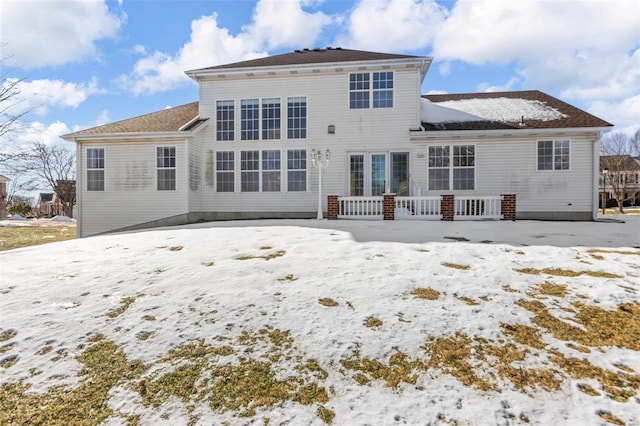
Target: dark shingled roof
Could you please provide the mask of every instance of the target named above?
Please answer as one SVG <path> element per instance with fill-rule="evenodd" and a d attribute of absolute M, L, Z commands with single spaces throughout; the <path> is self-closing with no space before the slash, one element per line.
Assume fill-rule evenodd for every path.
<path fill-rule="evenodd" d="M 193 102 L 188 104 L 166 109 L 132 118 L 64 135 L 63 138 L 67 139 L 98 135 L 125 133 L 170 132 L 177 132 L 186 124 L 197 117 L 199 113 L 199 106 L 198 102 Z M 195 125 L 190 125 L 185 131 L 191 130 Z M 198 124 L 205 120 L 197 120 Z"/>
<path fill-rule="evenodd" d="M 204 68 L 193 71 L 216 70 L 253 67 L 264 67 L 328 63 L 383 60 L 417 58 L 421 57 L 406 55 L 381 53 L 364 51 L 345 49 L 339 47 L 333 48 L 330 47 L 322 49 L 307 49 L 299 50 L 289 53 L 264 57 L 256 59 Z"/>
<path fill-rule="evenodd" d="M 608 127 L 613 125 L 584 111 L 542 92 L 535 90 L 528 91 L 498 92 L 454 94 L 424 95 L 422 97 L 434 103 L 463 100 L 476 99 L 507 98 L 531 100 L 544 103 L 562 113 L 565 117 L 552 120 L 539 120 L 525 119 L 525 126 L 521 126 L 519 121 L 511 122 L 489 121 L 478 121 L 443 123 L 422 123 L 426 130 L 430 131 L 455 130 L 480 130 L 503 129 L 529 129 L 558 128 L 585 128 Z"/>

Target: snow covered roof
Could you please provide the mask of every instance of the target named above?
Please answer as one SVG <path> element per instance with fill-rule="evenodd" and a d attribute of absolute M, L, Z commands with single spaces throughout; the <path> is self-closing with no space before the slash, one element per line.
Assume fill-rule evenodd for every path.
<path fill-rule="evenodd" d="M 575 107 L 539 91 L 518 91 L 511 92 L 476 93 L 435 95 L 423 95 L 421 106 L 421 120 L 426 130 L 472 130 L 516 128 L 564 128 L 587 127 L 609 127 L 611 124 Z"/>

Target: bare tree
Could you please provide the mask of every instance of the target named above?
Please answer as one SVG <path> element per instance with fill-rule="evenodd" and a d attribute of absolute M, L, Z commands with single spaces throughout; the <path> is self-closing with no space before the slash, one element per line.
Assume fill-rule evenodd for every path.
<path fill-rule="evenodd" d="M 638 154 L 637 149 L 637 143 L 640 138 L 640 130 L 635 136 L 631 138 L 624 134 L 619 132 L 613 133 L 604 138 L 601 145 L 600 170 L 605 190 L 610 189 L 617 202 L 620 213 L 624 213 L 623 204 L 634 196 L 635 199 L 635 193 L 630 189 L 637 187 L 638 171 L 640 171 L 640 164 L 634 156 Z"/>
<path fill-rule="evenodd" d="M 20 154 L 19 169 L 23 176 L 34 176 L 23 184 L 22 188 L 28 190 L 36 190 L 45 184 L 56 192 L 63 205 L 65 215 L 71 217 L 76 200 L 75 183 L 75 154 L 73 150 L 60 145 L 48 145 L 42 142 L 34 142 L 28 149 Z"/>

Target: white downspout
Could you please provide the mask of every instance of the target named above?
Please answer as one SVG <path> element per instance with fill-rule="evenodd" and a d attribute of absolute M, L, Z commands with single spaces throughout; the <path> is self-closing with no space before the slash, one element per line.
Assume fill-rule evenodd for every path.
<path fill-rule="evenodd" d="M 593 178 L 592 201 L 592 220 L 596 221 L 598 216 L 599 186 L 599 169 L 600 147 L 601 142 L 602 132 L 598 132 L 594 141 L 593 148 Z"/>

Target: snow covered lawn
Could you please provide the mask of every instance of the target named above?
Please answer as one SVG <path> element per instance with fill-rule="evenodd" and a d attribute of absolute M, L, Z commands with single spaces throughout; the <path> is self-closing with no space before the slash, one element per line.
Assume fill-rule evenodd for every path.
<path fill-rule="evenodd" d="M 292 226 L 253 226 L 259 222 L 207 224 L 74 240 L 0 253 L 0 424 L 257 424 L 337 424 L 341 425 L 446 424 L 640 424 L 640 250 L 631 245 L 612 247 L 612 242 L 592 247 L 506 244 L 504 235 L 475 242 L 469 231 L 483 224 L 460 225 L 458 236 L 443 223 L 446 242 L 411 242 L 411 223 L 385 225 L 408 237 L 401 241 L 377 241 L 364 231 L 381 223 L 354 224 L 354 235 L 325 220 L 319 228 Z M 541 227 L 537 234 L 549 234 L 550 228 Z M 548 241 L 532 235 L 526 241 Z"/>

